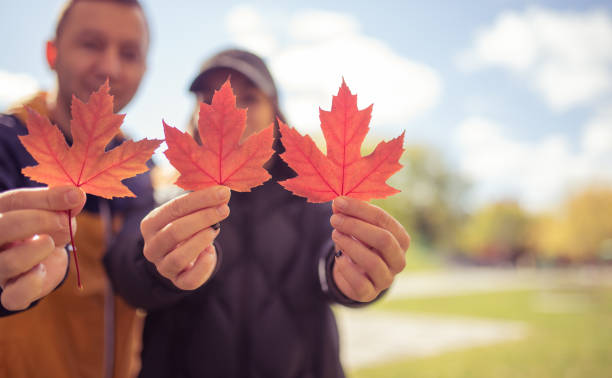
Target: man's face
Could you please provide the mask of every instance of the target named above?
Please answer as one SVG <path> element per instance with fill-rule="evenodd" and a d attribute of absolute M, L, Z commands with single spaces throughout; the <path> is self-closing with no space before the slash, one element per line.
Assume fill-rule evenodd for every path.
<path fill-rule="evenodd" d="M 110 2 L 94 1 L 77 2 L 66 19 L 64 28 L 56 41 L 57 55 L 54 68 L 58 77 L 59 96 L 69 105 L 73 94 L 83 101 L 87 101 L 91 92 L 95 91 L 106 79 L 110 79 L 111 94 L 114 95 L 114 112 L 118 111 L 128 104 L 136 92 L 146 69 L 146 55 L 148 47 L 148 36 L 143 11 L 137 7 Z"/>

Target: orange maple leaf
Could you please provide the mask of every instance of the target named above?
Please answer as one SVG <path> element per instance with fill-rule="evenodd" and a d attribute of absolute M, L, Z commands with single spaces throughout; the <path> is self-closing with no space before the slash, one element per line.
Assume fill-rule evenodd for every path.
<path fill-rule="evenodd" d="M 162 141 L 145 139 L 138 142 L 128 140 L 105 153 L 105 147 L 119 131 L 125 115 L 113 114 L 113 98 L 109 93 L 108 81 L 92 94 L 86 104 L 74 96 L 71 109 L 72 119 L 71 124 L 72 146 L 68 146 L 65 138 L 58 127 L 32 109 L 27 108 L 28 116 L 27 123 L 28 135 L 18 137 L 26 149 L 39 164 L 22 169 L 22 173 L 33 180 L 52 186 L 71 184 L 80 188 L 87 193 L 106 198 L 135 196 L 121 181 L 148 170 L 146 163 Z"/>
<path fill-rule="evenodd" d="M 72 116 L 71 131 L 73 142 L 70 148 L 58 127 L 32 109 L 27 108 L 27 123 L 28 134 L 19 137 L 23 145 L 33 158 L 37 161 L 38 165 L 23 168 L 22 173 L 35 181 L 52 186 L 70 184 L 79 187 L 87 193 L 106 198 L 136 196 L 120 181 L 148 170 L 146 163 L 162 141 L 145 139 L 138 142 L 127 140 L 120 145 L 106 152 L 105 147 L 119 131 L 125 115 L 113 114 L 113 98 L 109 93 L 108 79 L 97 92 L 92 93 L 86 105 L 73 95 L 71 111 Z M 78 263 L 76 257 L 76 250 L 73 242 L 73 248 L 78 271 Z M 79 287 L 81 287 L 79 274 Z"/>
<path fill-rule="evenodd" d="M 181 174 L 175 184 L 186 190 L 197 190 L 216 185 L 224 185 L 235 191 L 246 192 L 268 180 L 270 176 L 263 166 L 272 154 L 273 131 L 272 124 L 265 129 L 248 137 L 242 144 L 238 144 L 246 126 L 246 109 L 236 108 L 236 100 L 228 79 L 213 96 L 211 105 L 200 103 L 198 129 L 202 142 L 201 146 L 197 144 L 193 137 L 163 122 L 166 141 L 168 148 L 165 153 L 170 162 Z"/>
<path fill-rule="evenodd" d="M 320 109 L 321 127 L 326 141 L 327 155 L 323 154 L 308 135 L 304 136 L 280 121 L 281 141 L 286 150 L 280 157 L 299 175 L 279 183 L 298 196 L 306 197 L 309 202 L 327 202 L 339 196 L 347 196 L 363 200 L 369 200 L 373 198 L 384 198 L 400 191 L 386 184 L 386 180 L 403 166 L 398 162 L 403 150 L 404 133 L 389 142 L 380 142 L 370 155 L 362 157 L 360 152 L 361 146 L 369 129 L 369 124 L 371 117 L 372 105 L 359 111 L 357 107 L 357 95 L 352 95 L 344 80 L 337 95 L 333 96 L 331 112 Z"/>

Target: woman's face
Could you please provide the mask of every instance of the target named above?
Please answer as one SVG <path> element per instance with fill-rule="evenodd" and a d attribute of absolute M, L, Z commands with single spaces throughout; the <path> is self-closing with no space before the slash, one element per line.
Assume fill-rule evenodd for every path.
<path fill-rule="evenodd" d="M 214 91 L 219 89 L 230 75 L 230 82 L 236 98 L 237 106 L 241 108 L 248 108 L 247 113 L 247 125 L 241 139 L 242 143 L 247 137 L 264 129 L 274 122 L 275 113 L 275 109 L 271 100 L 247 78 L 239 72 L 229 69 L 221 68 L 223 69 L 217 69 L 206 75 L 201 88 L 197 93 L 198 101 L 210 104 Z M 197 105 L 194 116 L 197 125 L 197 117 L 199 108 Z"/>

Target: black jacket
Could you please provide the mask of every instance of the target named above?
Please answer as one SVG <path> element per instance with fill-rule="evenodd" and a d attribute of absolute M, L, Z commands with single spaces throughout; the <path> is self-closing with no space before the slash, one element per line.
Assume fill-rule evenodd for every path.
<path fill-rule="evenodd" d="M 132 261 L 111 263 L 108 270 L 138 277 L 138 284 L 115 288 L 133 304 L 149 310 L 144 330 L 141 377 L 274 378 L 328 378 L 345 377 L 339 360 L 338 333 L 330 304 L 360 305 L 341 294 L 331 279 L 331 270 L 334 258 L 330 223 L 331 209 L 329 204 L 310 204 L 282 188 L 274 179 L 248 193 L 232 193 L 229 218 L 223 222 L 217 239 L 218 263 L 216 274 L 200 288 L 191 292 L 180 291 L 157 273 L 153 265 L 145 261 L 142 255 L 132 257 Z M 275 154 L 272 172 L 275 179 L 286 178 L 291 171 Z M 118 277 L 115 282 L 130 282 Z M 134 267 L 140 267 L 137 271 L 129 271 Z"/>

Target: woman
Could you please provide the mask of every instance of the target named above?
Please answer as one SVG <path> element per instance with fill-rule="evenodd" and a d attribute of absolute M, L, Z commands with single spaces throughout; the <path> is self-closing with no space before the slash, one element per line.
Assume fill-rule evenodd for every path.
<path fill-rule="evenodd" d="M 134 304 L 149 310 L 144 331 L 141 377 L 344 377 L 339 359 L 338 334 L 330 304 L 337 303 L 349 306 L 359 306 L 372 301 L 388 288 L 396 274 L 404 268 L 404 253 L 409 243 L 409 237 L 399 223 L 381 209 L 364 202 L 346 198 L 334 201 L 334 217 L 330 204 L 310 204 L 282 188 L 277 182 L 295 174 L 277 155 L 283 151 L 276 124 L 275 154 L 267 166 L 273 179 L 247 193 L 232 193 L 220 186 L 190 193 L 166 203 L 147 216 L 141 224 L 144 240 L 144 256 L 139 256 L 139 284 L 120 291 Z M 262 59 L 244 50 L 226 50 L 207 60 L 190 88 L 198 100 L 210 103 L 213 93 L 229 76 L 239 107 L 248 107 L 246 136 L 265 128 L 280 117 L 276 87 Z M 210 226 L 223 219 L 221 229 Z"/>

